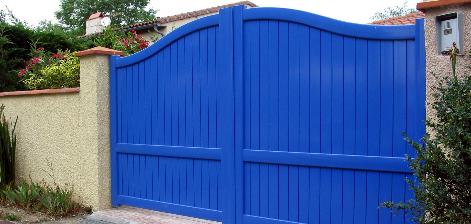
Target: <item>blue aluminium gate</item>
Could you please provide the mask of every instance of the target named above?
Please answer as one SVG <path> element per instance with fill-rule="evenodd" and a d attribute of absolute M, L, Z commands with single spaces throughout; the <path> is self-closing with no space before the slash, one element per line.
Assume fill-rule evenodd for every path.
<path fill-rule="evenodd" d="M 133 206 L 230 223 L 407 223 L 403 213 L 393 217 L 391 211 L 377 206 L 382 202 L 392 200 L 397 202 L 414 197 L 403 179 L 413 177 L 404 160 L 404 154 L 413 152 L 401 135 L 405 131 L 416 141 L 424 134 L 425 104 L 425 52 L 423 20 L 417 20 L 417 25 L 399 26 L 380 26 L 351 24 L 296 10 L 269 8 L 246 9 L 242 6 L 220 10 L 220 14 L 196 20 L 174 31 L 145 50 L 134 55 L 122 58 L 113 55 L 110 60 L 112 192 L 112 204 Z"/>

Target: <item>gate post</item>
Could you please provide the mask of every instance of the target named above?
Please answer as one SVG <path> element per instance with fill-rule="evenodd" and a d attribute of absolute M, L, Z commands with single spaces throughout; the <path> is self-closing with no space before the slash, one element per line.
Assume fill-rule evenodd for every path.
<path fill-rule="evenodd" d="M 81 122 L 85 124 L 82 131 L 83 135 L 82 141 L 82 145 L 92 157 L 89 157 L 90 162 L 85 170 L 90 178 L 89 188 L 94 202 L 93 210 L 99 210 L 111 207 L 110 188 L 110 134 L 109 91 L 109 55 L 124 55 L 123 52 L 109 49 L 102 47 L 96 47 L 91 49 L 86 50 L 76 53 L 75 56 L 80 57 L 81 87 L 81 92 L 83 99 L 83 103 L 82 107 L 87 108 L 82 118 Z"/>
<path fill-rule="evenodd" d="M 219 123 L 225 127 L 223 132 L 219 132 L 222 151 L 221 162 L 222 175 L 221 184 L 223 199 L 222 211 L 223 223 L 242 223 L 243 213 L 243 162 L 242 158 L 243 142 L 243 90 L 242 37 L 243 25 L 242 13 L 246 6 L 235 6 L 237 7 L 222 9 L 220 11 L 220 36 L 219 49 L 218 53 L 221 59 L 218 71 L 218 76 L 222 82 L 219 86 L 219 105 L 222 105 L 220 112 L 224 117 L 218 117 Z"/>

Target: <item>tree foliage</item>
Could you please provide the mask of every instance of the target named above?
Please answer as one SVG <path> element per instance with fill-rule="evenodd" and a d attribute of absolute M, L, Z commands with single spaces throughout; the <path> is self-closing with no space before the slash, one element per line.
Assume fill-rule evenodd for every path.
<path fill-rule="evenodd" d="M 371 21 L 374 21 L 388 19 L 394 17 L 402 16 L 413 13 L 418 12 L 415 8 L 408 8 L 407 4 L 407 0 L 402 6 L 389 7 L 383 10 L 385 11 L 381 12 L 376 12 L 371 18 L 370 16 Z"/>
<path fill-rule="evenodd" d="M 60 10 L 55 13 L 58 20 L 69 28 L 74 29 L 85 30 L 85 23 L 91 14 L 99 12 L 103 12 L 105 16 L 109 17 L 111 20 L 111 25 L 118 26 L 131 25 L 139 22 L 150 21 L 156 19 L 155 15 L 156 11 L 152 9 L 147 10 L 145 9 L 149 3 L 150 0 L 61 0 L 60 6 Z"/>
<path fill-rule="evenodd" d="M 457 47 L 451 53 L 453 77 L 444 77 L 435 88 L 437 92 L 433 96 L 435 101 L 431 104 L 436 113 L 436 117 L 426 121 L 426 125 L 433 129 L 433 134 L 426 134 L 421 145 L 406 138 L 418 154 L 416 158 L 407 157 L 410 162 L 410 167 L 414 172 L 414 176 L 418 179 L 415 181 L 407 180 L 415 194 L 415 200 L 409 200 L 407 204 L 401 202 L 397 204 L 386 202 L 381 205 L 390 208 L 396 211 L 401 210 L 412 211 L 413 220 L 422 223 L 471 223 L 471 95 L 471 76 L 467 75 L 458 78 L 455 71 Z"/>

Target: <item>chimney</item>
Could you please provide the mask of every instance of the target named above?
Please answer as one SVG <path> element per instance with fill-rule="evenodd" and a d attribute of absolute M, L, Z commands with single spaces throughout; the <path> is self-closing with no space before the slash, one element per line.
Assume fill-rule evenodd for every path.
<path fill-rule="evenodd" d="M 103 32 L 104 27 L 103 26 L 100 21 L 104 18 L 104 14 L 102 12 L 98 12 L 91 15 L 86 21 L 86 33 L 85 35 L 95 34 L 96 33 Z"/>

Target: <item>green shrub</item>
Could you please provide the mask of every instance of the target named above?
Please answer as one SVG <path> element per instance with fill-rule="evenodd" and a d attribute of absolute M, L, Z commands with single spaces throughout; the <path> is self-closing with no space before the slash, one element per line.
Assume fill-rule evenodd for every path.
<path fill-rule="evenodd" d="M 13 183 L 15 179 L 15 159 L 16 141 L 16 137 L 15 132 L 17 120 L 19 118 L 16 118 L 15 123 L 9 123 L 6 119 L 3 112 L 5 106 L 1 105 L 0 108 L 0 117 L 1 121 L 0 122 L 0 186 L 2 189 L 7 185 L 9 185 Z"/>
<path fill-rule="evenodd" d="M 65 189 L 55 185 L 51 187 L 44 182 L 34 184 L 31 180 L 29 184 L 23 179 L 17 187 L 13 187 L 7 186 L 3 193 L 4 197 L 3 200 L 30 210 L 39 211 L 55 216 L 65 216 L 75 211 L 80 208 L 80 205 L 72 201 L 72 197 L 73 191 L 66 188 Z"/>
<path fill-rule="evenodd" d="M 132 30 L 126 33 L 121 30 L 111 27 L 109 27 L 104 30 L 103 34 L 98 35 L 95 37 L 95 41 L 96 45 L 124 52 L 126 56 L 136 53 L 148 47 L 150 42 L 143 38 L 143 36 L 139 34 L 134 30 Z"/>
<path fill-rule="evenodd" d="M 72 53 L 59 51 L 55 54 L 51 56 L 46 53 L 42 47 L 33 51 L 32 54 L 33 58 L 26 62 L 26 67 L 19 72 L 18 75 L 23 78 L 23 83 L 30 89 L 36 90 L 37 89 L 52 89 L 63 88 L 78 87 L 80 84 L 79 78 L 80 68 L 80 63 L 79 58 L 74 56 Z"/>
<path fill-rule="evenodd" d="M 391 208 L 396 212 L 400 210 L 411 211 L 413 216 L 412 220 L 421 223 L 471 223 L 471 76 L 465 75 L 461 77 L 457 76 L 455 71 L 457 48 L 451 52 L 453 77 L 444 77 L 435 88 L 434 101 L 431 105 L 436 112 L 436 119 L 426 120 L 426 125 L 433 129 L 433 133 L 424 135 L 422 144 L 406 139 L 415 149 L 417 153 L 416 159 L 406 155 L 417 181 L 407 180 L 416 198 L 405 203 L 384 202 L 381 206 Z"/>

